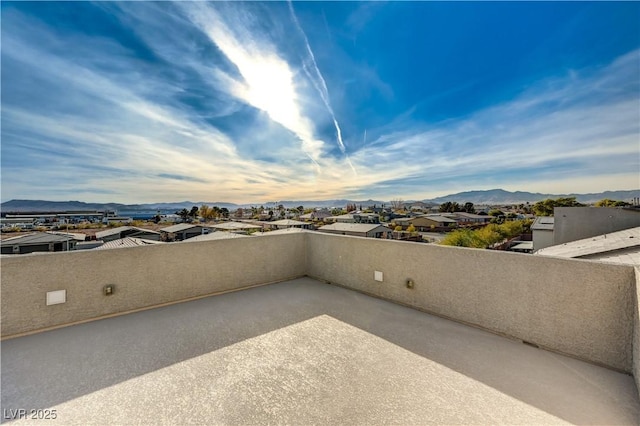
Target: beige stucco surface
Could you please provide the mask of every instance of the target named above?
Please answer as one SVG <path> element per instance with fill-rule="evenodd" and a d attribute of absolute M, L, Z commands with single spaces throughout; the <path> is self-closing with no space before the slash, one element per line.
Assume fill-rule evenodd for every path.
<path fill-rule="evenodd" d="M 634 267 L 635 271 L 635 283 L 633 297 L 634 302 L 633 331 L 633 369 L 632 373 L 635 379 L 637 390 L 640 390 L 640 267 Z"/>
<path fill-rule="evenodd" d="M 629 372 L 632 368 L 633 306 L 634 270 L 631 266 L 601 264 L 593 262 L 540 257 L 522 254 L 337 236 L 314 235 L 307 242 L 309 276 L 341 285 L 481 327 L 586 360 Z M 374 271 L 383 272 L 384 282 L 374 281 Z M 409 279 L 415 281 L 414 289 L 408 289 L 404 283 Z"/>
<path fill-rule="evenodd" d="M 67 252 L 38 255 L 3 257 L 1 261 L 1 285 L 2 337 L 15 334 L 102 316 L 260 284 L 285 280 L 304 275 L 306 270 L 304 234 L 267 237 L 197 242 L 186 244 L 170 244 L 97 251 Z M 46 306 L 46 292 L 66 289 L 67 302 L 63 304 Z M 110 296 L 103 296 L 103 287 L 108 284 L 115 284 L 115 293 Z"/>
<path fill-rule="evenodd" d="M 632 372 L 635 284 L 634 267 L 578 260 L 549 258 L 518 254 L 303 232 L 294 234 L 120 249 L 95 252 L 72 252 L 2 258 L 2 337 L 193 298 L 307 275 L 526 341 L 546 348 L 627 372 Z M 67 303 L 45 307 L 46 291 L 67 289 Z M 105 284 L 116 284 L 116 293 L 105 297 L 101 290 Z M 383 271 L 384 282 L 374 281 L 374 271 Z M 412 290 L 404 285 L 408 278 L 416 283 Z"/>
<path fill-rule="evenodd" d="M 284 282 L 115 317 L 4 341 L 2 345 L 2 408 L 10 411 L 21 408 L 56 410 L 57 419 L 46 423 L 66 425 L 193 424 L 405 425 L 534 425 L 569 424 L 632 425 L 639 423 L 640 407 L 631 376 L 533 347 L 480 330 L 359 293 L 306 278 Z"/>

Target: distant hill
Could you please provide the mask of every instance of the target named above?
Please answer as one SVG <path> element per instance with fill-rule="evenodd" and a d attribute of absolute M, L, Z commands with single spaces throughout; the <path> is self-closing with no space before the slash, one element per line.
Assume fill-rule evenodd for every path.
<path fill-rule="evenodd" d="M 294 208 L 301 205 L 305 207 L 343 207 L 349 204 L 368 206 L 375 204 L 382 205 L 383 201 L 370 200 L 362 201 L 357 201 L 342 199 L 316 201 L 302 200 L 288 200 L 265 203 L 239 204 L 224 202 L 197 202 L 189 201 L 140 204 L 98 203 L 88 203 L 77 201 L 18 200 L 12 200 L 2 203 L 0 208 L 3 213 L 12 212 L 51 212 L 96 210 L 100 211 L 113 210 L 120 212 L 141 211 L 177 211 L 185 208 L 190 209 L 194 206 L 200 206 L 204 204 L 234 210 L 240 207 L 247 208 L 252 206 L 270 208 L 281 204 L 288 208 Z"/>
<path fill-rule="evenodd" d="M 628 201 L 635 197 L 640 197 L 640 190 L 614 191 L 607 191 L 598 193 L 578 194 L 547 194 L 524 192 L 520 191 L 512 192 L 506 191 L 502 189 L 493 189 L 491 190 L 467 191 L 423 201 L 439 204 L 446 202 L 471 202 L 475 204 L 487 204 L 492 205 L 509 204 L 532 203 L 549 198 L 572 197 L 576 197 L 576 200 L 582 203 L 593 203 L 602 199 L 607 198 L 615 200 Z"/>
<path fill-rule="evenodd" d="M 142 204 L 96 203 L 87 203 L 79 201 L 12 200 L 2 203 L 0 208 L 3 213 L 12 212 L 49 212 L 83 210 L 115 210 L 120 212 L 135 211 L 162 211 L 187 209 L 205 204 L 211 206 L 225 207 L 232 211 L 239 207 L 262 206 L 269 208 L 279 204 L 289 208 L 300 206 L 309 207 L 343 207 L 349 204 L 366 207 L 374 205 L 390 205 L 389 201 L 374 200 L 370 199 L 359 201 L 344 199 L 333 199 L 316 201 L 302 200 L 289 200 L 266 203 L 240 204 L 224 202 L 195 202 L 189 201 Z M 581 203 L 592 203 L 605 198 L 616 200 L 630 201 L 635 197 L 640 197 L 640 190 L 618 191 L 608 191 L 599 193 L 579 194 L 543 194 L 517 191 L 511 192 L 500 189 L 469 191 L 421 201 L 430 204 L 441 204 L 448 201 L 461 203 L 468 202 L 493 205 L 532 203 L 549 198 L 574 197 Z M 408 204 L 412 201 L 404 201 Z"/>

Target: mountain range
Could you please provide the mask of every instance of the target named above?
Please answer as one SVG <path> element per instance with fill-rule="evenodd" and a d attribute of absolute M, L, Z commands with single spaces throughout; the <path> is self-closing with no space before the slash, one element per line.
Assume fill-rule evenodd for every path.
<path fill-rule="evenodd" d="M 113 210 L 121 212 L 126 211 L 163 211 L 189 209 L 193 206 L 200 206 L 204 204 L 232 210 L 254 206 L 273 207 L 280 204 L 286 207 L 296 207 L 301 205 L 305 207 L 343 207 L 349 204 L 367 206 L 384 204 L 389 205 L 391 201 L 374 200 L 370 199 L 359 201 L 344 199 L 333 199 L 317 201 L 290 200 L 266 203 L 240 204 L 225 202 L 196 202 L 188 201 L 139 204 L 99 203 L 89 203 L 78 201 L 15 200 L 6 201 L 0 205 L 1 212 L 45 212 L 87 210 Z M 607 191 L 598 193 L 576 194 L 546 194 L 518 191 L 512 192 L 501 189 L 468 191 L 420 201 L 427 204 L 441 204 L 445 202 L 471 202 L 477 205 L 485 204 L 494 205 L 532 203 L 549 198 L 575 197 L 579 202 L 589 204 L 605 198 L 616 200 L 630 201 L 634 198 L 640 197 L 640 190 Z M 417 200 L 406 200 L 405 203 L 413 203 Z"/>

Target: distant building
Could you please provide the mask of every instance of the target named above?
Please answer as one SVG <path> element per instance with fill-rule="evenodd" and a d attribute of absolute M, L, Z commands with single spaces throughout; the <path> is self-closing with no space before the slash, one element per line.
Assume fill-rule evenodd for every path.
<path fill-rule="evenodd" d="M 378 224 L 352 223 L 333 223 L 335 224 L 326 225 L 319 228 L 318 231 L 323 232 L 344 235 L 356 236 L 374 238 L 381 238 L 385 239 L 389 237 L 391 230 L 385 226 Z"/>

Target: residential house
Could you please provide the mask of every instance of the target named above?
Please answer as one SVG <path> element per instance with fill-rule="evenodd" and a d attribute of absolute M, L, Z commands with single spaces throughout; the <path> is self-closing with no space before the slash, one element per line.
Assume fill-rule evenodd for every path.
<path fill-rule="evenodd" d="M 489 223 L 492 217 L 487 215 L 480 215 L 471 213 L 463 212 L 456 212 L 451 214 L 451 218 L 455 220 L 459 225 L 480 225 Z"/>
<path fill-rule="evenodd" d="M 308 223 L 290 219 L 284 219 L 280 220 L 271 222 L 267 222 L 268 227 L 272 229 L 282 229 L 294 227 L 308 229 L 310 225 Z"/>
<path fill-rule="evenodd" d="M 355 223 L 342 223 L 338 222 L 320 227 L 317 231 L 328 233 L 374 238 L 380 238 L 387 239 L 392 230 L 387 227 L 379 224 Z"/>
<path fill-rule="evenodd" d="M 374 213 L 349 213 L 344 215 L 334 216 L 325 219 L 325 222 L 350 223 L 380 224 L 380 220 L 379 215 Z"/>
<path fill-rule="evenodd" d="M 416 228 L 416 231 L 425 232 L 433 230 L 443 230 L 458 226 L 456 220 L 439 215 L 419 215 L 421 216 L 394 219 L 394 223 L 404 228 L 405 229 L 412 225 Z"/>
<path fill-rule="evenodd" d="M 62 234 L 55 234 L 48 232 L 37 232 L 2 240 L 0 243 L 0 250 L 1 254 L 25 254 L 37 252 L 53 252 L 74 250 L 77 242 L 72 236 Z"/>
<path fill-rule="evenodd" d="M 187 239 L 201 235 L 207 234 L 211 232 L 211 227 L 196 224 L 182 223 L 159 229 L 163 240 L 164 241 L 183 241 Z"/>
<path fill-rule="evenodd" d="M 319 221 L 323 221 L 327 218 L 332 217 L 331 213 L 327 210 L 320 210 L 309 213 L 298 216 L 301 221 L 312 221 L 316 222 Z"/>

